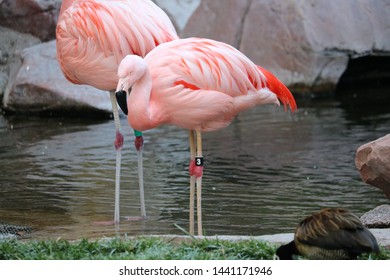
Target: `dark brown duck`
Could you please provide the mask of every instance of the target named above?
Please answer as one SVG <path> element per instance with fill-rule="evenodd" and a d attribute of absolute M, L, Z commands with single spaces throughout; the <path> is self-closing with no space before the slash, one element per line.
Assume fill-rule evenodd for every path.
<path fill-rule="evenodd" d="M 376 239 L 370 231 L 361 223 L 360 219 L 348 210 L 339 208 L 326 208 L 306 218 L 300 222 L 295 231 L 294 240 L 289 243 L 278 248 L 276 254 L 280 259 L 284 260 L 293 259 L 293 255 L 300 255 L 310 259 L 320 259 L 324 260 L 341 259 L 356 259 L 360 254 L 373 252 L 378 254 L 379 248 Z"/>

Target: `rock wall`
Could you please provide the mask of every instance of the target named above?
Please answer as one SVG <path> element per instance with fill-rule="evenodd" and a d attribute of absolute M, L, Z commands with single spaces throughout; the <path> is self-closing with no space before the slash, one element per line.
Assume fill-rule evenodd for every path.
<path fill-rule="evenodd" d="M 67 81 L 61 71 L 56 57 L 55 36 L 55 29 L 62 0 L 0 0 L 0 94 L 1 108 L 6 111 L 20 113 L 65 112 L 86 111 L 106 114 L 111 111 L 111 103 L 108 93 L 86 86 L 75 85 Z"/>
<path fill-rule="evenodd" d="M 41 40 L 38 38 L 28 34 L 23 34 L 8 28 L 0 27 L 0 101 L 4 93 L 8 87 L 12 86 L 15 76 L 19 69 L 21 65 L 21 59 L 20 55 L 23 49 L 35 45 L 40 44 Z"/>
<path fill-rule="evenodd" d="M 324 1 L 316 0 L 296 1 L 274 0 L 217 0 L 209 1 L 203 0 L 181 31 L 181 37 L 202 36 L 224 41 L 237 47 L 257 63 L 274 72 L 295 92 L 317 92 L 332 91 L 346 68 L 350 59 L 365 55 L 390 55 L 390 2 L 385 0 L 372 1 L 363 0 Z"/>
<path fill-rule="evenodd" d="M 332 1 L 313 0 L 297 1 L 273 0 L 153 0 L 164 9 L 171 18 L 181 37 L 206 37 L 226 42 L 238 48 L 255 62 L 273 72 L 296 94 L 332 92 L 351 59 L 366 55 L 390 56 L 390 2 L 386 0 L 354 0 Z M 3 99 L 2 106 L 5 110 L 18 110 L 18 102 L 25 101 L 11 96 L 16 93 L 15 89 L 20 83 L 17 73 L 21 64 L 14 61 L 21 61 L 20 52 L 24 47 L 54 39 L 55 33 L 55 26 L 58 16 L 61 0 L 0 0 L 0 100 Z M 42 80 L 38 71 L 31 71 L 25 75 L 34 75 L 30 79 Z M 45 48 L 54 48 L 54 44 L 44 44 Z M 59 81 L 63 78 L 61 73 L 57 73 Z M 63 85 L 70 88 L 74 86 L 69 83 Z M 40 63 L 48 63 L 43 59 Z M 54 50 L 48 49 L 49 54 Z M 21 104 L 22 108 L 29 108 Z M 2 98 L 5 92 L 7 97 Z M 56 96 L 57 92 L 51 92 Z"/>
<path fill-rule="evenodd" d="M 62 0 L 0 0 L 0 26 L 8 27 L 23 33 L 29 33 L 45 41 L 55 38 L 55 28 L 58 17 L 59 10 Z"/>
<path fill-rule="evenodd" d="M 73 114 L 79 111 L 99 111 L 109 113 L 111 109 L 111 104 L 108 92 L 98 90 L 86 85 L 75 85 L 68 82 L 63 75 L 56 58 L 56 50 L 55 41 L 51 41 L 24 49 L 21 55 L 21 64 L 14 76 L 14 80 L 10 83 L 3 100 L 4 107 L 12 111 L 27 112 L 64 111 L 69 111 Z"/>

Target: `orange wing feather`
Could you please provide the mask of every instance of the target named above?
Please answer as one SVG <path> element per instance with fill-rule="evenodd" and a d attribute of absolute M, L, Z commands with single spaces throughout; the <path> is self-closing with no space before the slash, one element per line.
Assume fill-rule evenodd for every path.
<path fill-rule="evenodd" d="M 296 102 L 288 88 L 275 76 L 270 72 L 262 67 L 258 66 L 259 70 L 266 76 L 267 82 L 267 86 L 271 91 L 275 93 L 282 102 L 284 105 L 286 109 L 288 104 L 290 108 L 293 113 L 297 108 Z"/>

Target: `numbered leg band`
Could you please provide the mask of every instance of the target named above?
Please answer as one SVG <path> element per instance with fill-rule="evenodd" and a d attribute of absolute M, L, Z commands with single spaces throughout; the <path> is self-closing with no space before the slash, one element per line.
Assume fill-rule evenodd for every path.
<path fill-rule="evenodd" d="M 203 157 L 195 157 L 195 166 L 202 166 L 204 165 L 204 161 Z"/>

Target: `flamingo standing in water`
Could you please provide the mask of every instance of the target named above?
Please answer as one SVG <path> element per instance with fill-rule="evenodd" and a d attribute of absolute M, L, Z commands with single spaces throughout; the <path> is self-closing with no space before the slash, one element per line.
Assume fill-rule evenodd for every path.
<path fill-rule="evenodd" d="M 239 112 L 246 110 L 257 105 L 268 104 L 280 104 L 279 100 L 293 111 L 297 108 L 296 103 L 291 93 L 284 84 L 268 71 L 256 65 L 238 50 L 227 44 L 213 40 L 196 38 L 189 38 L 176 40 L 160 45 L 143 58 L 135 55 L 128 55 L 121 62 L 118 69 L 119 82 L 117 88 L 117 92 L 127 92 L 128 123 L 135 129 L 143 131 L 165 124 L 172 124 L 189 130 L 190 144 L 190 233 L 194 235 L 194 214 L 195 182 L 196 180 L 198 235 L 202 235 L 201 191 L 203 166 L 201 132 L 217 130 L 228 126 Z M 131 94 L 127 91 L 132 87 Z"/>
<path fill-rule="evenodd" d="M 174 27 L 166 14 L 150 0 L 63 0 L 56 31 L 57 47 L 57 55 L 62 71 L 67 79 L 76 84 L 86 84 L 102 90 L 110 91 L 113 113 L 116 129 L 116 136 L 114 144 L 117 152 L 116 163 L 115 194 L 115 207 L 114 222 L 118 223 L 120 219 L 119 207 L 120 187 L 121 149 L 123 145 L 123 136 L 121 132 L 118 110 L 114 91 L 118 81 L 117 72 L 120 61 L 128 54 L 135 54 L 143 57 L 158 45 L 178 38 Z M 143 181 L 142 152 L 143 140 L 142 133 L 135 131 L 135 144 L 138 154 L 138 166 L 141 208 L 141 216 L 145 217 L 146 213 L 144 200 Z"/>

